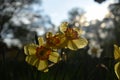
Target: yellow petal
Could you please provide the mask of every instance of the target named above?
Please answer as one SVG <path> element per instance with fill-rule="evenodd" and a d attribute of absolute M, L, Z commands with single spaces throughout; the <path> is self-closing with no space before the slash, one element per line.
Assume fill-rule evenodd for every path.
<path fill-rule="evenodd" d="M 117 76 L 119 80 L 120 80 L 120 62 L 119 62 L 115 64 L 114 69 Z"/>
<path fill-rule="evenodd" d="M 87 46 L 88 42 L 86 39 L 81 37 L 81 38 L 74 40 L 73 41 L 76 45 L 78 48 L 85 48 L 83 47 Z"/>
<path fill-rule="evenodd" d="M 88 41 L 84 38 L 78 38 L 80 39 L 70 40 L 69 40 L 68 44 L 68 48 L 72 50 L 76 50 L 82 48 L 84 48 L 88 43 Z"/>
<path fill-rule="evenodd" d="M 77 31 L 77 32 L 79 36 L 84 32 L 80 29 L 75 27 L 76 28 L 72 28 L 76 31 Z"/>
<path fill-rule="evenodd" d="M 66 31 L 68 24 L 67 22 L 63 22 L 60 26 L 60 31 L 64 33 L 64 31 Z"/>
<path fill-rule="evenodd" d="M 48 67 L 47 69 L 43 70 L 44 72 L 48 72 L 49 71 Z"/>
<path fill-rule="evenodd" d="M 38 37 L 39 46 L 42 46 L 44 43 L 44 41 L 42 37 Z"/>
<path fill-rule="evenodd" d="M 40 60 L 38 67 L 38 70 L 45 71 L 48 67 L 48 62 L 45 60 Z"/>
<path fill-rule="evenodd" d="M 36 49 L 37 45 L 35 44 L 29 44 L 25 46 L 24 47 L 24 53 L 27 55 L 35 55 L 36 51 Z"/>
<path fill-rule="evenodd" d="M 116 45 L 114 45 L 114 56 L 115 60 L 116 60 L 120 59 L 120 50 L 118 46 Z"/>
<path fill-rule="evenodd" d="M 26 62 L 27 62 L 32 65 L 37 67 L 39 63 L 39 61 L 37 57 L 35 56 L 27 56 L 26 58 Z"/>
<path fill-rule="evenodd" d="M 60 59 L 59 53 L 55 52 L 52 52 L 49 56 L 49 60 L 52 62 L 57 63 Z"/>
<path fill-rule="evenodd" d="M 47 32 L 46 34 L 46 38 L 52 37 L 54 35 L 50 32 Z"/>
<path fill-rule="evenodd" d="M 78 49 L 76 45 L 75 46 L 75 42 L 74 44 L 72 40 L 68 41 L 67 49 L 68 48 L 72 50 L 77 50 Z"/>
<path fill-rule="evenodd" d="M 64 48 L 66 45 L 66 39 L 65 35 L 61 34 L 59 34 L 58 38 L 60 39 L 60 43 L 55 45 L 59 47 L 57 48 Z"/>

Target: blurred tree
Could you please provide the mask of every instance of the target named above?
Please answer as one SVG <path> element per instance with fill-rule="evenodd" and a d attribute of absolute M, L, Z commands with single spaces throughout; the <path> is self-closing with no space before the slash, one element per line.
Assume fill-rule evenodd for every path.
<path fill-rule="evenodd" d="M 80 27 L 85 26 L 87 22 L 86 19 L 85 14 L 84 16 L 85 12 L 82 8 L 74 8 L 72 9 L 68 12 L 69 16 L 69 22 L 73 24 L 78 27 Z"/>
<path fill-rule="evenodd" d="M 113 16 L 113 20 L 115 27 L 114 28 L 115 42 L 116 44 L 120 45 L 120 35 L 119 37 L 120 31 L 120 0 L 117 2 L 119 3 L 116 3 L 109 5 L 109 9 L 111 13 L 112 13 L 114 17 Z"/>
<path fill-rule="evenodd" d="M 0 22 L 0 39 L 5 42 L 10 44 L 15 45 L 13 44 L 14 42 L 12 41 L 16 40 L 16 45 L 17 43 L 18 41 L 19 43 L 17 44 L 21 44 L 22 45 L 28 42 L 30 42 L 34 40 L 34 36 L 35 34 L 42 35 L 46 32 L 44 31 L 50 31 L 54 32 L 54 25 L 51 21 L 49 17 L 49 16 L 46 15 L 43 10 L 41 6 L 41 0 L 4 0 L 0 2 L 1 6 L 0 4 L 0 19 L 1 17 Z"/>
<path fill-rule="evenodd" d="M 82 15 L 86 12 L 81 8 L 74 8 L 69 11 L 69 17 L 70 15 L 69 19 L 71 20 L 75 20 L 73 19 L 78 15 Z"/>

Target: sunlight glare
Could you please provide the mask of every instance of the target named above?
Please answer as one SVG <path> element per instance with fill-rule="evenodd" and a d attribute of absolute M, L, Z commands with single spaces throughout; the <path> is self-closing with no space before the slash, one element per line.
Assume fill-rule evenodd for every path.
<path fill-rule="evenodd" d="M 98 19 L 98 20 L 102 20 L 108 12 L 108 11 L 109 10 L 105 9 L 100 8 L 102 9 L 95 8 L 94 10 L 90 9 L 92 10 L 88 10 L 88 11 L 85 15 L 87 19 L 87 21 Z"/>

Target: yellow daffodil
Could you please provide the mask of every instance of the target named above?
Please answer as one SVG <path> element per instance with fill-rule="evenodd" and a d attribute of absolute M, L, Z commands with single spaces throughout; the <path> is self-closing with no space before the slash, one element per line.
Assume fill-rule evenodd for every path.
<path fill-rule="evenodd" d="M 60 31 L 64 34 L 66 38 L 65 37 L 66 41 L 66 45 L 67 43 L 66 47 L 72 50 L 76 50 L 82 48 L 83 48 L 87 45 L 88 41 L 84 38 L 80 36 L 82 32 L 83 31 L 76 27 L 69 27 L 68 23 L 67 22 L 63 22 L 65 23 L 62 23 L 60 27 Z"/>
<path fill-rule="evenodd" d="M 24 51 L 27 56 L 26 57 L 26 62 L 27 62 L 32 65 L 36 67 L 37 67 L 38 70 L 46 72 L 48 71 L 48 67 L 49 63 L 48 65 L 48 60 L 54 63 L 57 63 L 59 59 L 59 54 L 57 52 L 53 52 L 50 48 L 46 47 L 46 46 L 45 42 L 44 42 L 42 37 L 40 37 L 38 38 L 39 44 L 40 45 L 35 44 L 31 43 L 33 44 L 29 44 L 25 46 L 24 47 Z"/>
<path fill-rule="evenodd" d="M 64 48 L 66 44 L 65 40 L 65 36 L 62 34 L 57 33 L 57 34 L 54 35 L 50 32 L 49 31 L 46 35 L 46 40 L 47 46 L 55 49 L 56 48 L 57 49 Z"/>
<path fill-rule="evenodd" d="M 115 64 L 114 69 L 116 74 L 119 80 L 120 80 L 120 47 L 119 47 L 116 45 L 114 45 L 114 57 L 116 61 L 119 61 Z"/>

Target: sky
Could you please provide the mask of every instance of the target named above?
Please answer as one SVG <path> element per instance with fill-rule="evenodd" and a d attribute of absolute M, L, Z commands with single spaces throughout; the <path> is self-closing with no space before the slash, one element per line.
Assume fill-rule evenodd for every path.
<path fill-rule="evenodd" d="M 96 19 L 102 20 L 105 15 L 106 14 L 108 10 L 108 6 L 109 4 L 114 2 L 114 0 L 107 0 L 100 4 L 96 2 L 93 0 L 43 0 L 42 6 L 45 12 L 45 14 L 46 12 L 48 16 L 49 15 L 52 21 L 55 25 L 60 25 L 62 21 L 66 20 L 67 18 L 68 20 L 68 11 L 69 11 L 73 8 L 81 8 L 85 10 L 86 12 L 86 16 L 88 21 Z"/>

